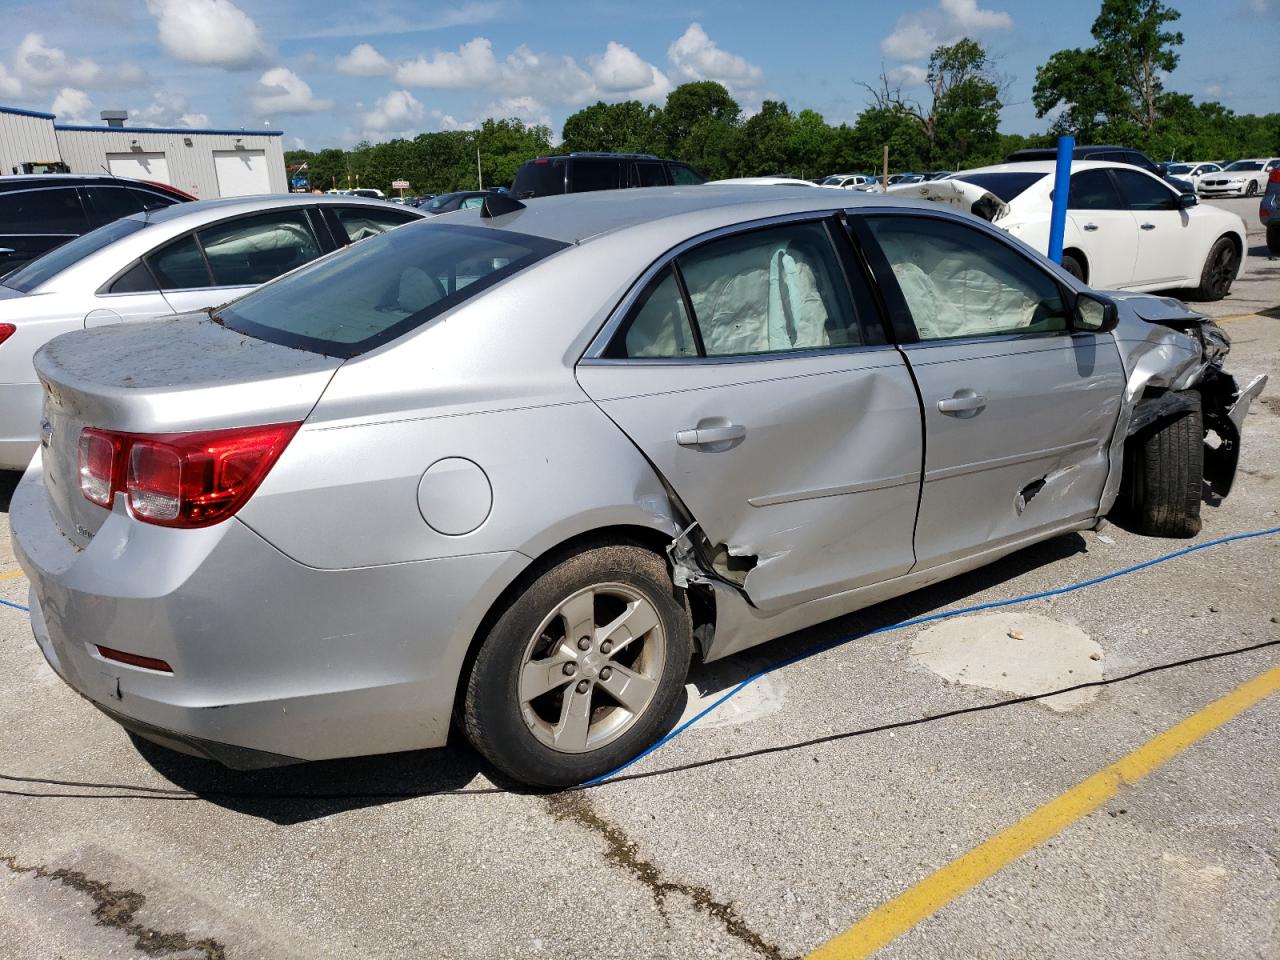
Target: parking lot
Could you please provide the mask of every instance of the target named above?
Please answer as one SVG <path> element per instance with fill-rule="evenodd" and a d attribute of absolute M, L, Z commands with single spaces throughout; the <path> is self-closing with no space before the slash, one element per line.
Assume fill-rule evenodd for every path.
<path fill-rule="evenodd" d="M 22 609 L 28 591 L 8 545 L 7 503 L 17 476 L 0 473 L 0 626 L 0 668 L 7 677 L 0 732 L 0 958 L 198 958 L 801 957 L 853 927 L 885 957 L 1276 957 L 1280 947 L 1280 697 L 1261 696 L 1280 663 L 1280 535 L 1219 544 L 1085 588 L 945 621 L 866 635 L 880 626 L 1078 584 L 1190 545 L 1135 536 L 1113 526 L 1051 540 L 975 572 L 717 663 L 691 674 L 688 718 L 754 674 L 810 650 L 815 654 L 760 678 L 678 737 L 601 787 L 550 795 L 504 789 L 458 736 L 448 749 L 242 774 L 134 740 L 61 683 L 35 647 Z M 1253 200 L 1221 202 L 1244 216 L 1252 234 L 1246 274 L 1226 301 L 1207 305 L 1233 339 L 1231 368 L 1241 380 L 1271 370 L 1274 382 L 1248 416 L 1240 473 L 1231 497 L 1205 506 L 1199 543 L 1280 526 L 1280 261 L 1268 257 Z M 1008 666 L 988 674 L 953 657 L 957 623 Z M 1072 788 L 1129 755 L 1134 764 L 1080 792 Z M 1209 714 L 1205 708 L 1269 672 L 1270 678 Z M 1174 750 L 1158 736 L 1186 720 Z M 1029 695 L 1090 684 L 1047 702 Z M 1024 821 L 1024 832 L 987 843 Z"/>

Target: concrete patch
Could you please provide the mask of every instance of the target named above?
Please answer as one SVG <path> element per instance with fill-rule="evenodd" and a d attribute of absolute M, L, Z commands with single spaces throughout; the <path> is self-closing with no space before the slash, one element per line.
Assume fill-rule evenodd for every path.
<path fill-rule="evenodd" d="M 912 656 L 933 672 L 951 682 L 983 687 L 1019 696 L 1027 696 L 1102 679 L 1102 648 L 1078 627 L 1032 613 L 997 613 L 963 617 L 946 621 L 919 634 L 912 647 Z M 1096 687 L 1047 698 L 1042 702 L 1061 713 L 1082 707 L 1096 700 Z"/>
<path fill-rule="evenodd" d="M 757 680 L 702 719 L 694 729 L 706 729 L 752 722 L 777 713 L 785 704 L 786 685 L 778 676 L 770 675 Z M 686 685 L 686 704 L 679 723 L 689 720 L 725 694 L 743 678 L 741 672 L 733 673 L 728 670 L 715 670 L 716 664 L 712 664 L 699 675 L 698 681 Z"/>

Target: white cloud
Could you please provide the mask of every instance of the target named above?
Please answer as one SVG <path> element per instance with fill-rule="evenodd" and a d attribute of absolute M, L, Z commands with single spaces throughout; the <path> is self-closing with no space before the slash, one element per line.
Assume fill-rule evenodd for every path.
<path fill-rule="evenodd" d="M 345 38 L 353 36 L 373 36 L 425 32 L 488 22 L 502 18 L 511 12 L 514 4 L 498 0 L 498 2 L 470 2 L 437 10 L 434 16 L 423 18 L 409 18 L 372 9 L 367 4 L 360 8 L 358 18 L 319 29 L 292 34 L 298 39 Z"/>
<path fill-rule="evenodd" d="M 420 124 L 425 114 L 423 104 L 414 97 L 412 93 L 406 90 L 394 90 L 375 102 L 373 109 L 362 114 L 362 123 L 365 130 L 370 133 L 401 130 Z"/>
<path fill-rule="evenodd" d="M 64 86 L 58 93 L 51 104 L 50 110 L 62 123 L 85 124 L 95 122 L 97 118 L 93 116 L 93 104 L 88 95 L 82 90 Z"/>
<path fill-rule="evenodd" d="M 914 64 L 902 64 L 887 71 L 887 78 L 890 83 L 902 86 L 913 86 L 926 83 L 928 72 L 925 67 Z"/>
<path fill-rule="evenodd" d="M 275 114 L 302 114 L 319 112 L 331 109 L 335 103 L 332 99 L 315 99 L 311 86 L 286 67 L 275 67 L 263 72 L 252 97 L 253 108 L 258 115 L 266 117 Z"/>
<path fill-rule="evenodd" d="M 898 18 L 894 31 L 881 42 L 882 53 L 889 59 L 903 61 L 925 59 L 939 46 L 953 43 L 966 36 L 977 37 L 992 32 L 1013 29 L 1013 19 L 1007 12 L 981 8 L 976 0 L 940 0 L 936 8 L 903 14 Z"/>
<path fill-rule="evenodd" d="M 160 44 L 173 58 L 185 62 L 234 69 L 240 69 L 260 64 L 267 56 L 264 40 L 255 21 L 229 0 L 147 0 L 148 9 L 157 22 Z"/>
<path fill-rule="evenodd" d="M 519 119 L 527 125 L 537 125 L 552 126 L 552 120 L 546 107 L 534 97 L 524 95 L 502 98 L 484 107 L 481 112 L 481 117 L 499 119 Z M 479 125 L 472 121 L 472 126 Z"/>
<path fill-rule="evenodd" d="M 603 55 L 596 57 L 588 57 L 588 61 L 595 84 L 602 92 L 624 94 L 631 98 L 655 101 L 663 100 L 670 91 L 672 85 L 665 73 L 646 61 L 628 47 L 610 40 Z"/>
<path fill-rule="evenodd" d="M 432 88 L 455 89 L 473 87 L 487 87 L 497 84 L 499 76 L 498 64 L 492 50 L 492 44 L 487 38 L 477 37 L 461 46 L 457 52 L 439 52 L 430 57 L 421 56 L 414 60 L 402 62 L 396 69 L 395 81 L 402 84 Z"/>
<path fill-rule="evenodd" d="M 128 123 L 133 126 L 180 127 L 200 128 L 210 126 L 210 120 L 207 114 L 192 111 L 185 96 L 175 93 L 160 91 L 155 94 L 151 104 L 144 107 L 130 109 Z"/>
<path fill-rule="evenodd" d="M 136 65 L 125 63 L 105 68 L 90 59 L 78 59 L 68 56 L 62 49 L 48 45 L 41 34 L 32 32 L 26 35 L 16 49 L 12 68 L 7 70 L 0 66 L 0 88 L 14 96 L 34 91 L 59 90 L 65 87 L 119 87 L 137 84 L 145 78 L 143 71 Z"/>
<path fill-rule="evenodd" d="M 736 95 L 747 95 L 754 91 L 764 80 L 763 70 L 742 57 L 723 50 L 709 37 L 700 24 L 695 22 L 668 48 L 668 56 L 677 77 L 685 81 L 698 81 L 707 80 L 719 82 Z"/>
<path fill-rule="evenodd" d="M 353 76 L 383 76 L 392 72 L 394 65 L 371 45 L 367 43 L 361 43 L 354 47 L 348 55 L 336 57 L 336 69 L 341 73 Z"/>

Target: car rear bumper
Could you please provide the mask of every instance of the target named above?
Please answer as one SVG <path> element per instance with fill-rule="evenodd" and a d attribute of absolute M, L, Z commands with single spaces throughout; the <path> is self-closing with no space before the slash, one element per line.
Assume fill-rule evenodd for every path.
<path fill-rule="evenodd" d="M 38 381 L 28 384 L 0 384 L 0 470 L 24 470 L 39 446 L 39 427 L 41 416 L 42 390 Z"/>
<path fill-rule="evenodd" d="M 434 747 L 446 741 L 460 669 L 472 636 L 494 596 L 528 561 L 520 554 L 486 554 L 368 568 L 321 570 L 297 564 L 236 519 L 201 530 L 171 530 L 137 522 L 119 506 L 84 550 L 62 537 L 49 510 L 39 462 L 30 467 L 13 495 L 10 512 L 15 553 L 30 581 L 31 627 L 41 650 L 61 679 L 109 715 L 146 738 L 238 768 Z M 102 656 L 99 646 L 166 661 L 173 673 L 132 666 Z"/>

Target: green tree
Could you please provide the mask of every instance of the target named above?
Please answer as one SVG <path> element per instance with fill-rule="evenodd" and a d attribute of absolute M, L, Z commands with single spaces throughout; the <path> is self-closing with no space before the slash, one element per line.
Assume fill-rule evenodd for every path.
<path fill-rule="evenodd" d="M 1104 0 L 1091 29 L 1096 44 L 1087 50 L 1075 49 L 1059 51 L 1038 69 L 1032 98 L 1039 118 L 1062 107 L 1053 127 L 1058 133 L 1072 132 L 1084 140 L 1117 139 L 1133 141 L 1152 132 L 1158 119 L 1164 75 L 1173 71 L 1179 60 L 1175 48 L 1183 43 L 1183 34 L 1164 29 L 1181 17 L 1180 13 L 1158 0 Z"/>
<path fill-rule="evenodd" d="M 762 103 L 760 111 L 746 120 L 742 127 L 742 142 L 743 146 L 742 173 L 748 176 L 772 175 L 782 173 L 791 174 L 790 167 L 794 119 L 785 102 L 767 100 Z"/>
<path fill-rule="evenodd" d="M 659 108 L 632 100 L 614 104 L 598 102 L 581 110 L 567 118 L 563 126 L 562 145 L 566 152 L 581 151 L 629 152 L 661 152 L 665 145 L 660 142 L 658 128 L 661 112 Z"/>
<path fill-rule="evenodd" d="M 683 84 L 672 90 L 660 115 L 660 127 L 661 139 L 669 156 L 684 159 L 682 152 L 697 123 L 709 119 L 731 127 L 738 126 L 741 109 L 723 85 L 712 81 L 700 81 Z"/>

